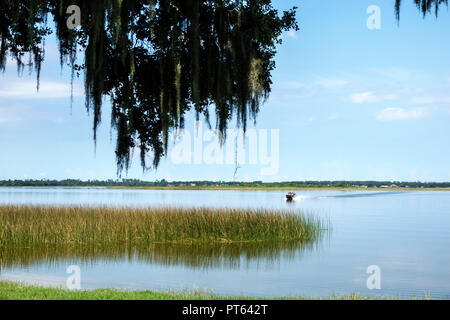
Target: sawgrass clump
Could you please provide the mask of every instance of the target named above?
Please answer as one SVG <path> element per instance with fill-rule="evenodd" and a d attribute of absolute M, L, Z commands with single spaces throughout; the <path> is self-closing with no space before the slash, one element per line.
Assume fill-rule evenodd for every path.
<path fill-rule="evenodd" d="M 318 239 L 321 232 L 326 226 L 319 218 L 297 212 L 261 209 L 236 209 L 226 208 L 222 209 L 200 208 L 145 208 L 67 207 L 5 206 L 0 206 L 0 248 L 56 248 L 60 247 L 83 248 L 111 248 L 115 247 L 144 248 L 158 243 L 201 244 L 234 243 L 252 243 L 269 244 L 285 242 L 298 243 L 312 243 Z"/>

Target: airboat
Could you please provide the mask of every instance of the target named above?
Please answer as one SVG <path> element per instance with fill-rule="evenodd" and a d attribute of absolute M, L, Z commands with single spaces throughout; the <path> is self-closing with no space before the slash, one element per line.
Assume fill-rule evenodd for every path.
<path fill-rule="evenodd" d="M 288 192 L 286 196 L 286 201 L 293 201 L 296 195 L 294 192 Z"/>

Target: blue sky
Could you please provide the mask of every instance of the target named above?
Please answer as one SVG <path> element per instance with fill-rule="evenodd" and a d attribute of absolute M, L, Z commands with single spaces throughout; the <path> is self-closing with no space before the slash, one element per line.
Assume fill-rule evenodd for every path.
<path fill-rule="evenodd" d="M 258 157 L 256 163 L 242 162 L 236 176 L 237 180 L 283 181 L 288 180 L 375 180 L 450 181 L 450 41 L 450 15 L 446 9 L 441 10 L 438 20 L 431 14 L 424 20 L 411 1 L 403 1 L 400 25 L 395 22 L 393 0 L 374 0 L 324 1 L 306 0 L 302 1 L 276 1 L 275 5 L 281 9 L 297 4 L 300 31 L 285 33 L 276 58 L 277 67 L 273 74 L 273 89 L 270 98 L 262 108 L 254 130 L 267 130 L 276 130 L 279 140 L 276 170 L 263 174 L 264 162 Z M 14 63 L 9 63 L 6 72 L 0 76 L 0 179 L 62 179 L 66 178 L 97 179 L 116 178 L 114 133 L 109 128 L 109 104 L 105 103 L 96 152 L 92 138 L 92 118 L 86 113 L 81 80 L 75 84 L 75 98 L 72 111 L 70 107 L 70 82 L 67 68 L 61 73 L 55 39 L 48 39 L 47 54 L 42 73 L 40 93 L 35 92 L 35 75 L 25 72 L 19 79 Z M 158 169 L 143 173 L 136 156 L 127 177 L 148 180 L 162 179 L 173 180 L 233 180 L 235 166 L 231 163 L 209 164 L 203 159 L 198 163 L 178 164 L 170 154 L 179 141 L 171 141 L 171 150 Z M 369 16 L 365 11 L 372 4 L 381 8 L 381 30 L 369 30 L 365 24 Z M 186 125 L 193 147 L 195 134 L 194 119 L 190 115 Z M 214 142 L 204 140 L 204 149 L 213 149 Z M 272 144 L 268 142 L 267 149 L 274 155 Z M 260 142 L 260 131 L 255 131 Z"/>

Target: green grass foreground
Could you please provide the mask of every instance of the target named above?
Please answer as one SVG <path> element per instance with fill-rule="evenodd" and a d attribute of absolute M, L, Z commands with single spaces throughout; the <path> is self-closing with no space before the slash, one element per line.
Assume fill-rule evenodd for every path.
<path fill-rule="evenodd" d="M 314 242 L 326 226 L 319 218 L 290 211 L 264 210 L 226 209 L 193 208 L 189 209 L 179 208 L 159 208 L 137 209 L 133 208 L 77 207 L 0 206 L 0 248 L 55 248 L 59 247 L 86 248 L 112 248 L 125 245 L 130 248 L 147 247 L 156 243 L 188 243 L 211 244 L 215 243 L 296 242 Z"/>
<path fill-rule="evenodd" d="M 207 296 L 202 296 L 196 293 L 176 293 L 148 291 L 129 291 L 113 289 L 103 289 L 84 291 L 70 290 L 58 288 L 50 288 L 7 281 L 0 281 L 0 300 L 190 300 L 219 299 L 219 297 Z"/>
<path fill-rule="evenodd" d="M 334 295 L 324 298 L 288 297 L 282 297 L 270 299 L 264 298 L 256 298 L 240 296 L 219 296 L 200 292 L 167 292 L 145 291 L 129 291 L 114 289 L 104 289 L 81 291 L 71 291 L 66 289 L 56 288 L 48 288 L 28 285 L 7 281 L 0 281 L 0 300 L 259 300 L 311 300 L 315 299 L 328 300 L 368 300 L 375 299 L 390 300 L 399 298 L 378 297 L 376 298 L 365 297 L 357 294 L 342 296 Z"/>

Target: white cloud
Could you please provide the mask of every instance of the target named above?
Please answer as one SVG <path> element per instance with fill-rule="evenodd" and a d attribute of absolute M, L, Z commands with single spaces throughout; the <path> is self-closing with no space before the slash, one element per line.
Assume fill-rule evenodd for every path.
<path fill-rule="evenodd" d="M 295 30 L 290 30 L 286 32 L 287 37 L 294 39 L 298 39 L 297 35 Z"/>
<path fill-rule="evenodd" d="M 0 124 L 8 123 L 17 122 L 21 121 L 22 119 L 16 115 L 6 115 L 0 114 Z"/>
<path fill-rule="evenodd" d="M 360 104 L 366 102 L 374 102 L 375 98 L 374 94 L 371 92 L 363 92 L 361 93 L 357 93 L 350 95 L 350 100 L 354 103 Z"/>
<path fill-rule="evenodd" d="M 401 108 L 387 108 L 379 111 L 376 115 L 376 119 L 380 121 L 390 121 L 403 120 L 420 119 L 428 116 L 429 112 L 422 108 L 417 108 L 408 110 Z"/>
<path fill-rule="evenodd" d="M 288 81 L 280 82 L 280 86 L 286 89 L 302 89 L 309 90 L 330 89 L 345 86 L 349 84 L 349 82 L 345 80 L 336 78 L 329 78 L 321 77 L 316 80 L 308 83 L 296 81 Z"/>
<path fill-rule="evenodd" d="M 331 121 L 339 119 L 339 115 L 334 113 L 332 115 L 331 113 L 328 117 L 328 121 L 329 120 Z"/>
<path fill-rule="evenodd" d="M 311 87 L 311 85 L 302 82 L 296 81 L 286 81 L 280 83 L 280 87 L 282 87 L 288 89 L 310 89 Z"/>
<path fill-rule="evenodd" d="M 355 93 L 350 95 L 349 97 L 352 102 L 358 104 L 360 104 L 368 102 L 373 103 L 371 102 L 376 102 L 390 100 L 396 100 L 397 96 L 392 94 L 386 95 L 375 95 L 373 92 L 369 91 L 365 91 L 367 92 Z"/>
<path fill-rule="evenodd" d="M 347 85 L 348 83 L 348 81 L 340 79 L 330 78 L 322 78 L 316 83 L 320 86 L 327 88 L 341 87 Z"/>
<path fill-rule="evenodd" d="M 373 70 L 373 72 L 381 76 L 387 80 L 392 81 L 396 83 L 400 83 L 406 81 L 410 81 L 414 79 L 416 79 L 422 75 L 418 73 L 418 72 L 412 69 L 403 68 L 395 67 L 391 67 L 393 68 L 388 68 L 380 69 L 378 68 Z"/>
<path fill-rule="evenodd" d="M 30 118 L 30 109 L 28 106 L 20 105 L 10 106 L 6 106 L 0 105 L 0 124 L 5 124 L 21 122 Z"/>
<path fill-rule="evenodd" d="M 429 104 L 446 103 L 450 103 L 450 97 L 446 97 L 430 96 L 425 96 L 423 97 L 417 97 L 412 99 L 411 101 L 416 104 Z"/>
<path fill-rule="evenodd" d="M 298 38 L 297 34 L 295 30 L 288 30 L 290 31 L 286 31 L 281 34 L 278 38 L 278 39 L 282 39 L 282 40 L 287 38 L 291 38 L 292 39 L 297 40 Z"/>
<path fill-rule="evenodd" d="M 21 126 L 24 122 L 37 121 L 41 121 L 50 122 L 58 124 L 62 124 L 66 122 L 67 118 L 64 116 L 56 116 L 52 113 L 47 111 L 42 111 L 39 106 L 34 106 L 31 104 L 24 104 L 2 105 L 0 103 L 0 124 L 9 124 L 7 125 L 21 124 Z"/>
<path fill-rule="evenodd" d="M 71 91 L 70 82 L 43 81 L 40 81 L 40 87 L 38 92 L 36 89 L 36 80 L 29 79 L 18 81 L 10 81 L 6 78 L 0 78 L 0 98 L 11 99 L 48 99 L 65 98 L 70 97 Z M 79 85 L 74 85 L 74 90 L 73 94 L 75 98 L 83 95 L 83 91 Z"/>
<path fill-rule="evenodd" d="M 307 120 L 308 122 L 323 121 L 325 120 L 332 121 L 339 119 L 339 115 L 335 113 L 332 113 L 325 117 L 310 116 Z"/>
<path fill-rule="evenodd" d="M 416 104 L 432 104 L 436 102 L 436 98 L 434 97 L 416 97 L 418 98 L 413 98 L 411 101 Z"/>

